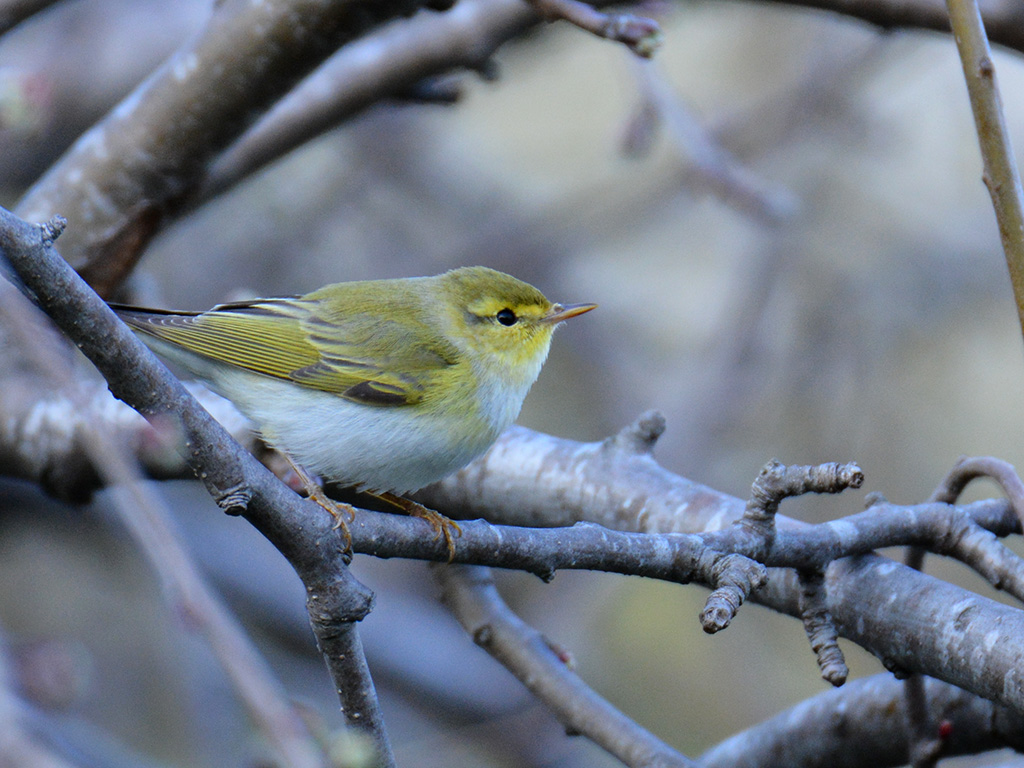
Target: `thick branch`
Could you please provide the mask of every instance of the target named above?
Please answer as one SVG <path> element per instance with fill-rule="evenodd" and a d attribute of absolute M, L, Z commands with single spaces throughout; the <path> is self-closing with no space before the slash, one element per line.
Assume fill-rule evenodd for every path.
<path fill-rule="evenodd" d="M 30 189 L 17 208 L 28 221 L 43 221 L 60 212 L 73 224 L 61 246 L 70 261 L 102 294 L 107 295 L 130 270 L 171 204 L 198 182 L 207 161 L 236 138 L 262 112 L 341 45 L 384 21 L 413 12 L 421 5 L 413 0 L 355 1 L 269 0 L 255 4 L 246 0 L 228 0 L 216 4 L 207 28 L 86 134 Z"/>
<path fill-rule="evenodd" d="M 961 61 L 979 141 L 983 163 L 983 179 L 989 191 L 996 216 L 1016 302 L 1022 332 L 1024 332 L 1024 195 L 1005 120 L 994 64 L 979 9 L 976 0 L 947 0 L 950 19 Z"/>
<path fill-rule="evenodd" d="M 445 602 L 474 641 L 492 655 L 553 711 L 569 732 L 583 734 L 630 766 L 641 768 L 692 768 L 695 764 L 625 716 L 586 685 L 571 669 L 565 660 L 539 632 L 526 624 L 507 607 L 498 593 L 488 569 L 453 566 L 438 571 Z"/>
<path fill-rule="evenodd" d="M 831 768 L 859 768 L 868 765 L 878 768 L 905 765 L 908 745 L 904 700 L 900 681 L 887 674 L 850 682 L 842 688 L 815 696 L 715 746 L 699 758 L 702 768 L 778 768 L 808 764 L 827 765 Z M 1020 751 L 1023 747 L 1024 722 L 1020 715 L 940 681 L 927 679 L 925 689 L 938 721 L 947 721 L 949 734 L 943 744 L 943 756 L 965 755 L 1010 746 Z"/>

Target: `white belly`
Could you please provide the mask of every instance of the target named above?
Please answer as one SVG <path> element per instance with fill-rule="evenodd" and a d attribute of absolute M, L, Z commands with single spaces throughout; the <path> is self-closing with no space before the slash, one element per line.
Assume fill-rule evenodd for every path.
<path fill-rule="evenodd" d="M 453 430 L 437 416 L 422 414 L 408 407 L 382 407 L 354 403 L 332 394 L 306 388 L 299 390 L 294 384 L 238 370 L 227 377 L 220 376 L 214 386 L 260 427 L 264 437 L 272 445 L 287 453 L 304 468 L 334 482 L 373 491 L 388 491 L 400 494 L 423 487 L 462 467 L 487 450 L 501 431 L 516 417 L 514 412 L 503 425 L 481 424 L 460 437 L 452 437 Z M 235 377 L 249 379 L 244 388 L 236 386 Z"/>
<path fill-rule="evenodd" d="M 259 427 L 268 444 L 285 452 L 302 467 L 330 481 L 367 490 L 402 494 L 427 485 L 462 467 L 487 450 L 501 432 L 516 419 L 524 399 L 539 370 L 542 360 L 515 376 L 476 372 L 481 383 L 474 403 L 448 402 L 444 411 L 425 414 L 418 408 L 406 406 L 386 407 L 358 404 L 332 394 L 238 368 L 218 365 L 158 339 L 144 337 L 145 342 L 160 354 L 181 364 L 209 383 L 211 388 L 232 402 Z M 453 419 L 460 424 L 458 429 L 451 428 Z"/>

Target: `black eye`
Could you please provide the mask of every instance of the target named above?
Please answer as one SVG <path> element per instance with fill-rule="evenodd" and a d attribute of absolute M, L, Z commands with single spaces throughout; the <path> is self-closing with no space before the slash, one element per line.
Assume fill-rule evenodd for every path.
<path fill-rule="evenodd" d="M 514 311 L 508 308 L 506 308 L 499 311 L 495 316 L 498 322 L 505 326 L 513 326 L 517 321 L 517 317 Z"/>

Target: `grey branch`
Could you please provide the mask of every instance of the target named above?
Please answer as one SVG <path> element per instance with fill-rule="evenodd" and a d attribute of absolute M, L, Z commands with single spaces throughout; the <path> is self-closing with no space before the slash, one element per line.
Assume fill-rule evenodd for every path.
<path fill-rule="evenodd" d="M 61 245 L 69 260 L 100 292 L 106 294 L 124 278 L 172 205 L 198 182 L 207 161 L 238 137 L 253 120 L 340 46 L 388 20 L 414 12 L 421 4 L 412 0 L 306 3 L 284 0 L 253 3 L 242 0 L 228 0 L 215 4 L 209 23 L 198 39 L 182 48 L 98 124 L 88 131 L 27 193 L 16 209 L 27 220 L 44 221 L 61 212 L 73 225 Z"/>
<path fill-rule="evenodd" d="M 866 765 L 882 768 L 906 764 L 909 744 L 906 711 L 901 682 L 886 674 L 880 674 L 813 697 L 719 744 L 700 757 L 699 763 L 704 768 L 782 768 L 805 763 L 806 755 L 813 755 L 816 764 L 839 768 L 860 768 Z M 1021 715 L 945 683 L 929 679 L 923 687 L 936 715 L 936 724 L 946 721 L 943 756 L 972 754 L 1008 746 L 1020 751 L 1024 748 L 1024 720 Z"/>
<path fill-rule="evenodd" d="M 333 522 L 313 503 L 303 501 L 281 483 L 250 454 L 242 449 L 126 327 L 47 242 L 45 228 L 28 224 L 0 208 L 0 258 L 6 258 L 52 318 L 107 379 L 111 392 L 161 427 L 170 419 L 185 437 L 187 463 L 217 501 L 228 513 L 244 515 L 289 561 L 307 587 L 307 606 L 320 649 L 332 674 L 348 724 L 368 732 L 385 766 L 395 763 L 355 626 L 371 608 L 372 594 L 350 574 Z"/>
<path fill-rule="evenodd" d="M 539 632 L 526 624 L 508 608 L 498 593 L 488 569 L 450 566 L 437 571 L 443 590 L 443 599 L 474 641 L 499 661 L 552 710 L 569 732 L 584 734 L 621 760 L 625 765 L 648 768 L 692 768 L 695 764 L 625 716 L 593 691 L 571 670 L 566 661 Z"/>

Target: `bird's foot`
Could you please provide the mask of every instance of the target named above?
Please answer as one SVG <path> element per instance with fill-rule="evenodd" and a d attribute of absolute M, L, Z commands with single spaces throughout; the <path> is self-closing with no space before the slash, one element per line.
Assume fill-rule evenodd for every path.
<path fill-rule="evenodd" d="M 374 496 L 398 508 L 407 514 L 421 518 L 431 525 L 435 532 L 435 540 L 443 536 L 448 553 L 448 563 L 454 561 L 455 551 L 454 539 L 462 535 L 462 529 L 456 522 L 446 516 L 419 503 L 391 493 L 379 493 Z"/>
<path fill-rule="evenodd" d="M 295 473 L 307 498 L 314 502 L 330 514 L 335 522 L 334 529 L 339 529 L 345 541 L 344 551 L 348 554 L 352 554 L 352 538 L 348 526 L 356 517 L 356 508 L 350 504 L 332 499 L 327 496 L 318 482 L 304 469 L 286 456 L 291 467 Z"/>

